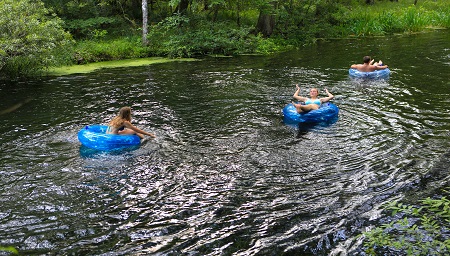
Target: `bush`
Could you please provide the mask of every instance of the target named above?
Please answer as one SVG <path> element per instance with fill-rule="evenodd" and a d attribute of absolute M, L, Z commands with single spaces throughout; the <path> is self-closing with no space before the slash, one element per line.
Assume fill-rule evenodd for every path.
<path fill-rule="evenodd" d="M 72 43 L 70 35 L 62 29 L 62 22 L 59 18 L 52 16 L 41 1 L 21 0 L 4 0 L 0 2 L 0 50 L 0 73 L 12 77 L 33 75 L 48 67 L 57 63 L 57 57 L 54 53 Z"/>
<path fill-rule="evenodd" d="M 148 48 L 142 45 L 140 37 L 134 36 L 136 37 L 130 37 L 119 39 L 87 41 L 82 41 L 78 42 L 73 50 L 74 54 L 71 61 L 72 63 L 81 64 L 104 61 L 124 59 L 148 57 L 150 53 Z"/>
<path fill-rule="evenodd" d="M 208 54 L 213 54 L 232 55 L 252 52 L 256 45 L 256 38 L 249 33 L 250 29 L 236 27 L 226 22 L 211 22 L 195 17 L 187 17 L 179 15 L 167 18 L 158 24 L 151 27 L 148 37 L 150 50 L 156 55 L 162 55 L 170 57 L 189 57 Z"/>

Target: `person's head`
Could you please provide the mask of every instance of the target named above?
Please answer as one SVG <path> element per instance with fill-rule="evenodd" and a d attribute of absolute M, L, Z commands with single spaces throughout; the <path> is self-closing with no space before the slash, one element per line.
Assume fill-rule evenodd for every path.
<path fill-rule="evenodd" d="M 131 108 L 129 107 L 122 107 L 119 111 L 119 112 L 118 116 L 122 119 L 129 121 L 131 121 Z"/>
<path fill-rule="evenodd" d="M 369 56 L 364 56 L 363 59 L 363 63 L 370 63 L 371 57 Z"/>
<path fill-rule="evenodd" d="M 316 88 L 311 88 L 310 91 L 310 96 L 313 97 L 317 97 L 318 95 L 318 89 Z"/>

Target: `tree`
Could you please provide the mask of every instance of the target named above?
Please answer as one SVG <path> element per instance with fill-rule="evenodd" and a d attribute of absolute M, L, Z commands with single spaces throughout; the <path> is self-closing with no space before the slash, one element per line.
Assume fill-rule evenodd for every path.
<path fill-rule="evenodd" d="M 0 3 L 0 73 L 6 74 L 12 76 L 28 75 L 39 71 L 55 64 L 57 48 L 65 46 L 71 42 L 70 34 L 66 32 L 62 29 L 62 20 L 55 16 L 51 15 L 40 0 L 2 0 Z"/>
<path fill-rule="evenodd" d="M 261 33 L 264 37 L 270 37 L 270 36 L 273 32 L 275 25 L 275 17 L 274 13 L 277 7 L 276 8 L 276 3 L 275 1 L 271 1 L 263 4 L 260 9 L 260 13 L 258 19 L 256 27 L 256 31 L 257 33 Z"/>
<path fill-rule="evenodd" d="M 177 13 L 186 14 L 189 4 L 189 0 L 175 0 L 174 3 L 174 4 L 176 3 L 177 4 L 176 11 Z"/>
<path fill-rule="evenodd" d="M 142 15 L 143 19 L 142 32 L 143 30 L 142 38 L 142 42 L 144 46 L 148 45 L 148 41 L 147 37 L 148 31 L 148 5 L 147 0 L 142 0 Z"/>

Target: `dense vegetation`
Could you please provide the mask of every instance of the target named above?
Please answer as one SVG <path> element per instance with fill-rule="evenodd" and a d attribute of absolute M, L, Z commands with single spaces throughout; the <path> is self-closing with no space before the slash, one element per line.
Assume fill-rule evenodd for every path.
<path fill-rule="evenodd" d="M 249 53 L 265 54 L 313 43 L 318 39 L 385 35 L 394 33 L 417 32 L 433 28 L 450 28 L 450 1 L 442 0 L 293 0 L 104 0 L 0 0 L 0 74 L 12 76 L 25 76 L 32 75 L 50 66 L 80 64 L 110 60 L 159 56 L 176 58 L 212 54 L 231 55 Z"/>

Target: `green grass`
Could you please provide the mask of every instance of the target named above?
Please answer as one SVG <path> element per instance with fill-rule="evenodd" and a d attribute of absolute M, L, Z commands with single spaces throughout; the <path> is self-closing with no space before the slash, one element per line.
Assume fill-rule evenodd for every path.
<path fill-rule="evenodd" d="M 141 42 L 141 38 L 137 36 L 133 37 L 126 37 L 117 39 L 89 40 L 81 41 L 77 42 L 73 49 L 74 53 L 72 61 L 79 64 L 83 64 L 101 61 L 118 60 L 122 59 L 137 58 L 149 57 L 150 56 L 148 48 L 143 46 Z"/>
<path fill-rule="evenodd" d="M 439 0 L 433 1 L 423 1 L 419 0 L 417 6 L 413 5 L 414 1 L 410 0 L 409 1 L 389 2 L 390 1 L 377 2 L 373 5 L 361 5 L 353 8 L 348 14 L 343 26 L 348 29 L 349 35 L 360 36 L 373 36 L 397 33 L 404 33 L 417 32 L 429 29 L 444 28 L 450 28 L 450 1 Z"/>

